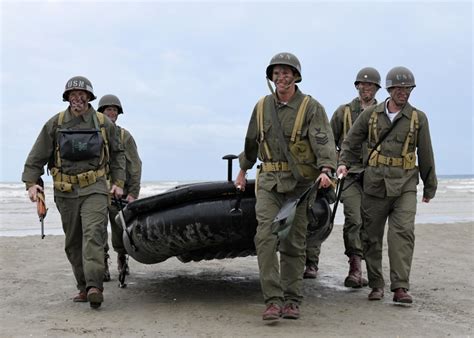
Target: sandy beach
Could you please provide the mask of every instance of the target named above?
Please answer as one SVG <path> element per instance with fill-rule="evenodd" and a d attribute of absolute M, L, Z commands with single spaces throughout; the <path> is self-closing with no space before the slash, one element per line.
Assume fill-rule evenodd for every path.
<path fill-rule="evenodd" d="M 394 305 L 388 284 L 385 289 L 385 300 L 378 302 L 369 302 L 366 297 L 370 289 L 347 289 L 342 285 L 347 272 L 347 260 L 343 253 L 342 226 L 337 224 L 330 237 L 323 245 L 318 280 L 304 280 L 304 301 L 300 320 L 281 320 L 273 325 L 267 325 L 260 319 L 264 307 L 260 290 L 256 257 L 252 257 L 182 264 L 175 257 L 156 265 L 144 265 L 130 259 L 131 276 L 127 278 L 128 287 L 119 289 L 115 262 L 116 254 L 112 254 L 112 281 L 105 284 L 105 301 L 99 310 L 92 310 L 87 303 L 73 303 L 71 299 L 76 292 L 74 279 L 63 249 L 64 236 L 48 236 L 41 241 L 40 236 L 14 237 L 0 237 L 1 256 L 0 271 L 1 280 L 0 337 L 51 336 L 135 337 L 172 336 L 214 337 L 227 336 L 268 336 L 400 337 L 423 336 L 430 337 L 473 336 L 474 301 L 473 290 L 473 223 L 448 224 L 420 224 L 416 226 L 416 245 L 411 277 L 411 293 L 415 299 L 412 306 Z M 385 251 L 384 258 L 385 277 L 388 283 L 388 259 Z"/>

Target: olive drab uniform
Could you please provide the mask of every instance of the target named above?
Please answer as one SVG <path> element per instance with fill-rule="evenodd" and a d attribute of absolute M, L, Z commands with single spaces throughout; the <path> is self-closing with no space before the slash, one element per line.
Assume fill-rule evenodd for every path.
<path fill-rule="evenodd" d="M 244 150 L 239 157 L 241 170 L 249 170 L 256 162 L 257 158 L 262 162 L 257 174 L 256 195 L 257 195 L 256 210 L 258 225 L 255 238 L 260 274 L 260 280 L 264 298 L 266 304 L 300 303 L 302 299 L 301 290 L 303 273 L 305 262 L 305 240 L 308 221 L 307 216 L 307 201 L 300 204 L 296 210 L 296 214 L 290 230 L 287 237 L 279 240 L 277 236 L 272 233 L 272 222 L 282 206 L 287 199 L 299 196 L 310 185 L 311 181 L 303 183 L 297 181 L 292 173 L 272 122 L 271 114 L 275 111 L 288 146 L 291 148 L 293 141 L 291 141 L 297 114 L 305 98 L 308 100 L 299 138 L 309 145 L 313 160 L 309 166 L 315 169 L 313 182 L 317 178 L 322 167 L 335 168 L 336 163 L 334 142 L 328 119 L 323 107 L 315 99 L 304 95 L 296 86 L 296 92 L 287 104 L 281 104 L 275 101 L 274 96 L 268 95 L 255 106 L 249 124 L 246 136 Z M 262 116 L 256 116 L 259 104 L 263 112 Z M 280 265 L 277 256 L 277 249 L 280 253 Z"/>
<path fill-rule="evenodd" d="M 358 175 L 348 175 L 345 180 L 345 188 L 342 193 L 341 200 L 343 204 L 344 218 L 343 236 L 345 248 L 345 255 L 349 256 L 354 255 L 363 256 L 362 247 L 360 237 L 360 229 L 362 224 L 361 211 L 361 203 L 363 191 Z M 335 112 L 331 119 L 331 125 L 336 144 L 340 151 L 342 144 L 354 122 L 362 112 L 360 99 L 357 97 L 347 104 L 340 106 Z M 363 157 L 367 155 L 367 144 L 353 145 L 358 146 L 360 150 L 360 155 L 358 160 L 350 164 L 351 170 L 356 172 L 363 169 Z"/>
<path fill-rule="evenodd" d="M 340 164 L 350 168 L 351 164 L 359 162 L 361 149 L 357 146 L 367 141 L 367 151 L 371 158 L 367 162 L 367 154 L 364 159 L 364 163 L 368 163 L 364 173 L 363 186 L 362 214 L 363 222 L 361 236 L 368 274 L 370 288 L 384 288 L 384 283 L 382 268 L 382 246 L 385 224 L 388 217 L 388 232 L 387 237 L 390 268 L 391 291 L 400 288 L 409 289 L 409 279 L 414 247 L 414 225 L 415 219 L 417 186 L 420 175 L 424 184 L 424 197 L 433 198 L 437 188 L 437 182 L 434 159 L 427 117 L 424 113 L 407 103 L 391 122 L 386 113 L 388 99 L 384 102 L 367 108 L 354 123 L 351 131 L 343 142 L 340 160 Z M 378 141 L 395 122 L 394 127 L 376 150 L 371 151 Z"/>
<path fill-rule="evenodd" d="M 74 273 L 78 288 L 81 292 L 92 287 L 103 289 L 104 256 L 103 247 L 103 225 L 106 220 L 109 188 L 107 182 L 108 175 L 115 185 L 123 188 L 125 159 L 117 138 L 115 127 L 111 121 L 98 112 L 89 104 L 89 109 L 85 114 L 77 117 L 73 115 L 69 109 L 56 115 L 46 122 L 26 160 L 22 177 L 28 188 L 34 185 L 44 172 L 44 167 L 47 163 L 54 181 L 54 194 L 55 202 L 60 213 L 65 237 L 65 251 Z"/>
<path fill-rule="evenodd" d="M 136 142 L 128 130 L 117 125 L 116 126 L 120 141 L 123 147 L 126 161 L 125 169 L 126 177 L 124 185 L 124 191 L 123 196 L 131 195 L 138 199 L 140 190 L 140 186 L 142 167 L 142 163 L 138 153 Z M 116 217 L 119 211 L 118 207 L 114 205 L 109 205 L 109 218 L 112 230 L 112 245 L 115 251 L 119 254 L 127 254 L 126 250 L 123 243 L 123 229 L 115 220 Z M 105 252 L 108 252 L 109 249 L 107 241 L 107 228 L 105 225 L 105 239 Z"/>

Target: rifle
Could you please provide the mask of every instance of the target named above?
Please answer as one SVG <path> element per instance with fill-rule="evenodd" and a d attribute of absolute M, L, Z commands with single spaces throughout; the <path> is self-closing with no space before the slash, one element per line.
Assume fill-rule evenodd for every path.
<path fill-rule="evenodd" d="M 41 237 L 43 240 L 45 236 L 44 231 L 44 218 L 46 217 L 48 209 L 46 206 L 45 199 L 45 193 L 38 190 L 37 195 L 37 212 L 41 226 Z M 39 177 L 37 184 L 44 188 L 44 184 L 43 180 Z"/>

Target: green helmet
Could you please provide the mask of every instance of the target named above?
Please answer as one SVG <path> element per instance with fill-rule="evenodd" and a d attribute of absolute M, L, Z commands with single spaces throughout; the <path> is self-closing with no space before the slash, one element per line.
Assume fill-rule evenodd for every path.
<path fill-rule="evenodd" d="M 415 80 L 413 73 L 407 68 L 400 66 L 392 68 L 387 74 L 386 79 L 386 89 L 394 87 L 416 87 Z"/>
<path fill-rule="evenodd" d="M 118 109 L 118 114 L 123 114 L 123 111 L 121 103 L 118 97 L 112 94 L 107 94 L 102 97 L 99 101 L 98 110 L 99 112 L 103 112 L 108 106 L 116 106 Z"/>
<path fill-rule="evenodd" d="M 63 94 L 63 101 L 68 101 L 67 93 L 70 91 L 75 90 L 83 90 L 89 93 L 90 93 L 91 97 L 89 101 L 93 101 L 96 97 L 93 92 L 93 88 L 91 82 L 86 78 L 82 76 L 75 76 L 73 77 L 67 81 Z"/>
<path fill-rule="evenodd" d="M 272 80 L 272 74 L 274 65 L 286 65 L 291 66 L 295 70 L 297 74 L 296 83 L 301 82 L 302 78 L 301 73 L 301 66 L 299 61 L 297 57 L 291 53 L 285 52 L 281 52 L 272 57 L 269 64 L 266 69 L 266 75 L 269 80 Z"/>
<path fill-rule="evenodd" d="M 331 218 L 332 212 L 330 208 L 328 199 L 325 196 L 320 198 L 316 198 L 311 204 L 313 204 L 308 208 L 307 213 L 308 220 L 309 222 L 307 226 L 307 245 L 312 246 L 320 244 L 326 240 L 332 231 L 333 227 L 333 223 L 331 223 Z"/>
<path fill-rule="evenodd" d="M 372 83 L 376 85 L 377 85 L 379 89 L 381 87 L 380 82 L 381 82 L 381 78 L 379 73 L 375 68 L 369 67 L 365 67 L 360 70 L 357 74 L 356 79 L 354 83 L 356 86 L 361 82 L 365 82 Z"/>

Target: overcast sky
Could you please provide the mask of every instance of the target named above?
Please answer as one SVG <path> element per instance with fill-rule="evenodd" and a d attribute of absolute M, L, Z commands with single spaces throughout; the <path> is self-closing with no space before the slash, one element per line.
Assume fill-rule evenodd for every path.
<path fill-rule="evenodd" d="M 96 96 L 114 93 L 122 101 L 124 112 L 117 122 L 128 129 L 136 140 L 143 163 L 143 180 L 221 180 L 226 178 L 226 165 L 221 157 L 227 154 L 237 154 L 242 150 L 245 134 L 252 109 L 259 98 L 269 93 L 265 79 L 265 69 L 273 55 L 282 51 L 292 52 L 300 59 L 302 66 L 301 90 L 321 102 L 330 118 L 337 107 L 353 99 L 357 93 L 353 85 L 357 70 L 367 66 L 378 68 L 384 83 L 386 74 L 393 66 L 406 66 L 414 73 L 417 86 L 410 96 L 410 103 L 428 115 L 438 174 L 474 174 L 473 155 L 473 88 L 472 55 L 473 6 L 471 1 L 435 3 L 424 1 L 415 2 L 333 1 L 280 2 L 262 1 L 176 2 L 142 1 L 138 2 L 48 1 L 23 2 L 1 1 L 1 108 L 0 181 L 20 181 L 24 162 L 42 126 L 51 116 L 68 106 L 61 100 L 65 84 L 71 76 L 82 75 L 91 79 Z M 376 94 L 379 101 L 388 96 L 384 87 Z M 91 104 L 97 109 L 98 99 Z M 234 163 L 234 178 L 238 166 Z"/>

